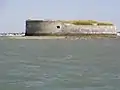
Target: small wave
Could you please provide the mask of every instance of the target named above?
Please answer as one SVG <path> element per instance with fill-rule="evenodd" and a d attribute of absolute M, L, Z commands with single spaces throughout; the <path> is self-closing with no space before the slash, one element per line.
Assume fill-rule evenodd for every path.
<path fill-rule="evenodd" d="M 40 66 L 36 65 L 26 65 L 26 67 L 31 68 L 40 68 Z"/>
<path fill-rule="evenodd" d="M 17 53 L 11 52 L 7 51 L 9 52 L 4 52 L 4 55 L 7 56 L 19 56 L 19 54 Z"/>
<path fill-rule="evenodd" d="M 19 48 L 25 48 L 27 46 L 23 45 L 20 45 Z"/>
<path fill-rule="evenodd" d="M 64 58 L 62 59 L 67 60 L 68 60 L 72 58 L 74 56 L 70 55 L 68 55 Z"/>
<path fill-rule="evenodd" d="M 27 86 L 25 87 L 30 87 L 39 86 L 43 84 L 45 84 L 41 81 L 26 81 L 23 83 Z"/>

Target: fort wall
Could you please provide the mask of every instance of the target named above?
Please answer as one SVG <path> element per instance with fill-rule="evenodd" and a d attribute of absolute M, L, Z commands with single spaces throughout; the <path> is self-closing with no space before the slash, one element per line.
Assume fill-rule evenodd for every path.
<path fill-rule="evenodd" d="M 26 23 L 26 30 L 25 35 L 28 36 L 36 36 L 41 35 L 45 34 L 43 35 L 56 34 L 61 34 L 59 35 L 66 34 L 115 34 L 117 33 L 116 28 L 116 26 L 112 25 L 113 26 L 100 25 L 102 26 L 98 25 L 100 26 L 96 25 L 76 25 L 68 23 L 66 23 L 58 21 L 52 21 L 36 20 L 27 20 Z"/>

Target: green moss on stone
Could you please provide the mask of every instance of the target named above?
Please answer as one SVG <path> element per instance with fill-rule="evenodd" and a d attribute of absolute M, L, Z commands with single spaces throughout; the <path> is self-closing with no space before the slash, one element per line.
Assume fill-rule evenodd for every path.
<path fill-rule="evenodd" d="M 103 25 L 108 26 L 112 26 L 114 25 L 110 22 L 100 22 L 93 20 L 67 20 L 69 21 L 65 20 L 67 21 L 61 21 L 61 22 L 74 24 L 75 25 L 95 25 L 100 26 L 98 25 L 102 26 Z"/>

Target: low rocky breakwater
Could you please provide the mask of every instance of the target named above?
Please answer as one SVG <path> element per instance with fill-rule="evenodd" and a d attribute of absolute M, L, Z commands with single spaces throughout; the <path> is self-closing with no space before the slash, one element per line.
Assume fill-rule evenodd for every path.
<path fill-rule="evenodd" d="M 38 40 L 51 39 L 55 39 L 60 40 L 58 39 L 71 40 L 84 40 L 97 39 L 119 39 L 119 37 L 115 35 L 81 35 L 77 36 L 16 36 L 18 37 L 14 36 L 12 37 L 8 37 L 6 38 L 13 39 L 25 39 Z"/>

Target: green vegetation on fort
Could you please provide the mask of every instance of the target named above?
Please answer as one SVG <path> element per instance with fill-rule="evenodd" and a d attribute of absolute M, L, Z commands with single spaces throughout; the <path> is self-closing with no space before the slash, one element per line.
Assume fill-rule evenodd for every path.
<path fill-rule="evenodd" d="M 93 25 L 102 26 L 103 25 L 108 26 L 112 26 L 114 25 L 110 22 L 100 22 L 92 20 L 67 20 L 69 21 L 65 20 L 67 21 L 61 21 L 61 22 L 74 24 L 75 25 Z"/>

